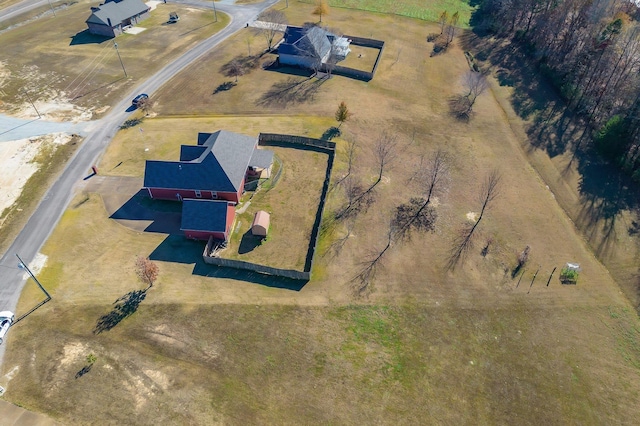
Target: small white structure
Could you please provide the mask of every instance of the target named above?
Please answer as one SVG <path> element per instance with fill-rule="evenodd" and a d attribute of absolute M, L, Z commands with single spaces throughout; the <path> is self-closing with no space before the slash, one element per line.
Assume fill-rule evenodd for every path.
<path fill-rule="evenodd" d="M 255 214 L 251 229 L 252 235 L 257 236 L 265 237 L 267 236 L 270 224 L 270 215 L 265 211 L 259 211 Z"/>

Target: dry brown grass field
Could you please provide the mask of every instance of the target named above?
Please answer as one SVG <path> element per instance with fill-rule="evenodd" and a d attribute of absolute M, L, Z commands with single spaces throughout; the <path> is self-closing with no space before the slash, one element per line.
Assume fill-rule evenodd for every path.
<path fill-rule="evenodd" d="M 183 6 L 159 4 L 149 17 L 138 26 L 147 29 L 141 33 L 135 35 L 125 34 L 113 39 L 89 35 L 85 22 L 90 14 L 90 6 L 97 3 L 84 0 L 70 5 L 56 12 L 56 16 L 43 16 L 38 19 L 0 34 L 0 57 L 12 59 L 6 62 L 0 62 L 3 77 L 1 105 L 3 109 L 11 111 L 27 100 L 23 92 L 27 88 L 32 94 L 33 100 L 70 100 L 75 104 L 85 108 L 90 108 L 98 115 L 104 113 L 111 102 L 122 97 L 126 91 L 158 70 L 171 58 L 175 58 L 187 49 L 223 28 L 229 21 L 228 15 L 220 14 L 219 22 L 213 23 L 213 13 Z M 176 10 L 182 19 L 175 25 L 166 24 L 169 12 Z M 129 77 L 125 78 L 114 47 L 114 39 L 118 44 L 118 48 Z"/>
<path fill-rule="evenodd" d="M 252 135 L 268 131 L 320 138 L 335 122 L 333 115 L 340 101 L 346 102 L 354 117 L 341 127 L 333 179 L 339 179 L 346 171 L 346 142 L 353 140 L 358 147 L 352 173 L 366 183 L 376 180 L 372 146 L 384 130 L 397 135 L 400 149 L 376 190 L 376 202 L 352 221 L 350 237 L 339 251 L 335 243 L 349 228 L 347 221 L 325 227 L 311 281 L 295 292 L 280 280 L 205 266 L 200 257 L 204 244 L 155 233 L 134 231 L 108 218 L 100 195 L 80 192 L 41 251 L 50 258 L 39 279 L 52 291 L 53 300 L 10 330 L 0 384 L 7 388 L 6 399 L 71 424 L 111 423 L 272 424 L 316 423 L 633 424 L 638 412 L 640 361 L 640 324 L 633 307 L 529 162 L 517 129 L 527 123 L 515 119 L 500 90 L 481 95 L 469 122 L 456 121 L 448 113 L 447 99 L 462 90 L 458 81 L 468 67 L 461 49 L 455 45 L 444 54 L 430 58 L 431 45 L 424 38 L 437 27 L 409 19 L 334 9 L 324 22 L 347 33 L 386 40 L 385 53 L 375 78 L 369 84 L 337 76 L 321 83 L 285 70 L 253 69 L 228 91 L 212 94 L 227 78 L 218 73 L 219 67 L 247 49 L 248 29 L 171 81 L 157 95 L 156 118 L 146 118 L 140 126 L 121 131 L 99 163 L 100 170 L 113 175 L 142 176 L 145 158 L 176 158 L 180 143 L 195 143 L 197 132 L 224 129 Z M 393 245 L 364 295 L 355 296 L 353 279 L 367 258 L 385 245 L 389 219 L 397 205 L 421 193 L 413 178 L 421 159 L 440 147 L 450 154 L 449 190 L 438 197 L 436 230 Z M 479 208 L 478 191 L 487 173 L 497 167 L 502 176 L 500 195 L 483 219 L 475 246 L 454 270 L 445 267 L 454 236 Z M 145 286 L 136 281 L 133 266 L 137 255 L 161 259 L 160 252 L 173 254 L 171 261 L 157 260 L 161 271 L 157 283 L 130 306 L 135 313 L 127 317 L 114 308 L 113 301 Z M 568 261 L 581 263 L 582 271 L 577 286 L 560 285 L 557 272 L 546 285 L 552 270 Z M 291 2 L 286 12 L 294 25 L 312 19 L 310 5 Z M 520 281 L 511 277 L 517 255 L 528 244 L 532 254 Z M 345 200 L 341 186 L 331 191 L 325 213 L 325 223 Z M 29 309 L 41 297 L 30 284 L 21 298 L 19 312 Z M 96 333 L 96 324 L 112 311 L 113 329 Z M 293 192 L 287 201 L 292 209 L 312 209 Z M 98 359 L 88 373 L 76 378 L 91 353 Z M 488 238 L 493 241 L 485 257 L 480 252 Z M 265 42 L 254 37 L 253 54 Z M 266 96 L 280 87 L 282 97 Z"/>

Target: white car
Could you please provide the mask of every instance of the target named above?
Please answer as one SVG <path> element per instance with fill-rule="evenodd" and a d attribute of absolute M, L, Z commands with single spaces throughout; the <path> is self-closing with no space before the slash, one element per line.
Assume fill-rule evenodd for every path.
<path fill-rule="evenodd" d="M 15 320 L 15 316 L 13 312 L 7 311 L 2 311 L 0 314 L 0 344 L 2 344 L 5 336 L 10 327 Z"/>

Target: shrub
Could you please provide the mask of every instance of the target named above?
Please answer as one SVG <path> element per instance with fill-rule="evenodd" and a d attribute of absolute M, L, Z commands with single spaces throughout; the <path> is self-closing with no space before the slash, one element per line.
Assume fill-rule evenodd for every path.
<path fill-rule="evenodd" d="M 564 267 L 562 270 L 560 275 L 560 279 L 563 284 L 566 283 L 570 283 L 574 284 L 576 283 L 578 279 L 579 273 L 577 270 L 569 268 L 570 267 Z"/>

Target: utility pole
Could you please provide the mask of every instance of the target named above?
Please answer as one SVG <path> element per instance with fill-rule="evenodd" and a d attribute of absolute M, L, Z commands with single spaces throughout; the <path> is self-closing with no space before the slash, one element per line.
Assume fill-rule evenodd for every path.
<path fill-rule="evenodd" d="M 41 115 L 35 106 L 35 105 L 32 101 L 29 95 L 27 90 L 24 90 L 24 92 L 27 97 L 29 102 L 30 102 L 37 114 L 39 119 L 41 118 Z"/>
<path fill-rule="evenodd" d="M 123 70 L 124 72 L 125 78 L 128 78 L 127 73 L 120 55 L 119 52 L 117 42 L 114 42 L 114 46 L 115 48 L 119 59 Z"/>
<path fill-rule="evenodd" d="M 213 7 L 214 13 L 214 17 L 215 21 L 213 22 L 217 22 L 218 21 L 217 18 L 217 13 L 215 4 L 215 0 L 212 0 Z"/>
<path fill-rule="evenodd" d="M 29 275 L 33 278 L 36 283 L 44 293 L 47 298 L 46 302 L 47 301 L 51 299 L 50 295 L 37 279 L 30 269 L 28 267 L 24 261 L 19 257 L 17 253 L 15 254 L 19 261 L 19 267 L 26 270 Z"/>

